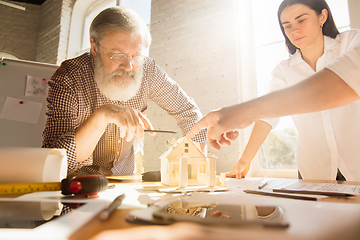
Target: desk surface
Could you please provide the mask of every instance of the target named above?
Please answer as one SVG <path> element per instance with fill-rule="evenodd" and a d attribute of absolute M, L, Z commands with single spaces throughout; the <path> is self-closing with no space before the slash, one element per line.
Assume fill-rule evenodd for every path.
<path fill-rule="evenodd" d="M 285 207 L 289 215 L 290 227 L 288 231 L 289 239 L 294 235 L 301 233 L 306 229 L 310 234 L 314 234 L 316 231 L 320 231 L 313 227 L 311 221 L 323 221 L 328 211 L 327 208 L 331 210 L 334 209 L 334 214 L 339 215 L 339 213 L 344 212 L 344 216 L 338 216 L 341 222 L 346 222 L 345 212 L 349 211 L 360 214 L 360 196 L 346 198 L 342 197 L 328 197 L 314 202 L 289 199 L 282 199 L 274 197 L 267 197 L 243 193 L 240 193 L 236 196 L 241 195 L 241 199 L 249 199 L 255 203 L 262 203 L 265 201 L 269 204 L 277 204 Z M 130 223 L 125 220 L 126 217 L 130 212 L 142 208 L 134 206 L 135 207 L 122 208 L 118 209 L 110 216 L 108 220 L 103 222 L 96 218 L 92 219 L 89 223 L 70 237 L 71 240 L 78 240 L 89 239 L 101 232 L 107 230 L 134 228 L 144 226 L 138 224 Z M 121 182 L 110 180 L 111 183 L 125 187 L 132 187 L 145 185 L 153 185 L 157 183 L 150 182 L 142 183 L 140 175 L 136 175 L 132 176 L 128 176 L 116 177 L 122 180 Z M 291 179 L 272 179 L 271 185 L 278 187 L 289 182 L 294 183 L 299 181 L 317 183 L 320 181 L 315 181 Z M 323 183 L 331 183 L 351 185 L 360 185 L 360 183 L 356 182 L 321 181 Z M 307 211 L 315 211 L 314 216 L 316 217 L 302 216 L 301 217 L 302 211 L 306 212 Z M 329 227 L 333 225 L 339 225 L 334 221 L 329 221 L 327 226 L 318 225 L 318 229 Z M 304 210 L 300 210 L 293 206 L 294 204 L 303 208 Z M 337 210 L 337 206 L 341 207 L 343 210 Z M 315 207 L 315 210 L 310 210 L 305 208 L 311 208 Z M 236 181 L 236 179 L 231 179 L 231 181 Z M 144 195 L 143 191 L 140 195 Z"/>

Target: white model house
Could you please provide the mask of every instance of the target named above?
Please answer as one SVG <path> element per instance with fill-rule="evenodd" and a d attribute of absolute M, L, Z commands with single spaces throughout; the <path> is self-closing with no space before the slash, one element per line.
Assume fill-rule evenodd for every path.
<path fill-rule="evenodd" d="M 167 151 L 160 156 L 161 162 L 161 184 L 183 188 L 190 186 L 204 186 L 215 187 L 216 167 L 215 157 L 208 157 L 200 150 L 200 145 L 184 137 L 176 141 L 172 138 L 171 147 Z"/>

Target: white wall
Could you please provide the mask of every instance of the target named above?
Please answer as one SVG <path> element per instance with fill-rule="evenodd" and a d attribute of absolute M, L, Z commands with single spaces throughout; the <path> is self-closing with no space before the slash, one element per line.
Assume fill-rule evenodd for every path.
<path fill-rule="evenodd" d="M 360 29 L 360 13 L 359 15 L 360 9 L 360 1 L 358 0 L 348 0 L 348 4 L 350 15 L 350 22 L 351 28 L 355 28 Z"/>
<path fill-rule="evenodd" d="M 186 92 L 195 99 L 203 114 L 220 107 L 235 104 L 239 101 L 239 84 L 237 54 L 237 6 L 236 1 L 227 1 L 209 0 L 205 1 L 189 0 L 176 0 L 172 1 L 162 0 L 152 0 L 151 23 L 150 29 L 153 38 L 153 42 L 150 48 L 150 56 L 156 60 L 158 65 L 164 69 L 172 79 L 179 83 Z M 159 156 L 166 150 L 165 141 L 175 136 L 157 134 L 157 137 L 145 136 L 144 163 L 145 171 L 160 169 Z M 238 159 L 239 144 L 237 140 L 231 147 L 225 147 L 219 152 L 210 151 L 218 155 L 217 166 L 217 172 L 231 171 Z M 155 128 L 160 129 L 179 130 L 176 126 L 175 120 L 168 116 L 166 112 L 150 103 L 147 113 Z M 180 133 L 174 138 L 181 137 Z"/>

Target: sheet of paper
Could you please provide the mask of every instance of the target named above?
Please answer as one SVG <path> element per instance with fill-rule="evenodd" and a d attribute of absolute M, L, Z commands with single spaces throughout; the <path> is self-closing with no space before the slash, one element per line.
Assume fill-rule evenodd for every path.
<path fill-rule="evenodd" d="M 5 102 L 2 109 L 0 114 L 0 118 L 5 119 L 23 122 L 26 122 L 36 124 L 38 123 L 39 118 L 41 110 L 43 104 L 39 102 L 30 101 L 11 97 L 6 97 Z"/>
<path fill-rule="evenodd" d="M 40 182 L 59 182 L 66 177 L 67 171 L 67 164 L 66 149 L 35 148 L 16 147 L 4 147 L 0 149 L 0 183 L 17 183 Z"/>
<path fill-rule="evenodd" d="M 47 95 L 48 90 L 47 79 L 45 78 L 30 76 L 28 75 L 26 80 L 26 84 L 25 95 L 28 96 L 42 96 L 46 97 Z"/>
<path fill-rule="evenodd" d="M 354 194 L 360 195 L 360 186 L 358 185 L 346 185 L 342 184 L 322 183 L 311 183 L 299 182 L 288 186 L 286 186 L 286 189 L 303 190 L 319 191 L 336 192 Z"/>
<path fill-rule="evenodd" d="M 267 185 L 263 188 L 270 188 L 268 189 L 276 188 L 280 188 L 296 182 L 299 180 L 295 179 L 283 179 L 263 178 L 245 178 L 239 179 L 231 178 L 227 178 L 226 181 L 226 187 L 228 187 L 234 190 L 237 189 L 241 191 L 244 189 L 258 189 L 258 186 L 265 181 L 267 181 Z"/>
<path fill-rule="evenodd" d="M 227 178 L 226 181 L 226 187 L 228 187 L 234 190 L 237 189 L 241 189 L 241 191 L 244 189 L 258 189 L 258 187 L 260 184 L 264 179 L 260 178 L 259 179 L 255 178 L 245 178 L 239 179 L 231 178 Z"/>

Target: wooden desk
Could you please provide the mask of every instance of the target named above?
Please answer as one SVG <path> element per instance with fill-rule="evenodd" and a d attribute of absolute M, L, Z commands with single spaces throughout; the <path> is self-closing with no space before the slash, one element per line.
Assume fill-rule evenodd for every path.
<path fill-rule="evenodd" d="M 107 221 L 103 222 L 96 218 L 92 219 L 87 225 L 78 231 L 69 238 L 72 240 L 82 240 L 89 239 L 93 237 L 97 234 L 104 230 L 123 229 L 140 227 L 144 226 L 138 224 L 130 223 L 125 220 L 126 216 L 132 211 L 138 209 L 118 209 L 111 215 Z M 330 197 L 323 199 L 319 199 L 318 202 L 342 203 L 359 204 L 360 202 L 360 196 L 356 196 L 348 198 L 334 197 Z M 130 184 L 139 185 L 143 184 L 141 181 L 141 176 L 136 175 L 132 176 L 117 177 L 124 180 L 122 182 L 110 181 L 115 184 Z M 321 181 L 325 183 L 333 183 L 351 185 L 360 185 L 360 183 L 356 182 L 349 182 L 327 181 Z M 316 183 L 320 181 L 298 180 L 291 179 L 291 181 L 300 181 Z M 150 182 L 146 182 L 146 185 L 155 184 Z M 255 196 L 254 199 L 257 197 L 257 199 L 261 198 L 262 196 Z M 277 198 L 271 197 L 274 202 Z M 295 201 L 293 200 L 283 200 L 286 201 Z M 294 200 L 297 201 L 302 201 L 300 200 Z"/>
<path fill-rule="evenodd" d="M 137 227 L 142 226 L 138 224 L 131 223 L 125 220 L 126 217 L 130 212 L 139 209 L 133 208 L 135 209 L 117 209 L 114 213 L 110 215 L 109 219 L 105 221 L 101 221 L 97 218 L 92 219 L 87 225 L 78 231 L 69 238 L 71 240 L 83 240 L 88 239 L 105 230 L 119 229 L 123 229 Z M 114 184 L 124 184 L 139 185 L 143 184 L 141 179 L 141 175 L 133 175 L 131 176 L 125 176 L 115 177 L 120 181 L 113 180 L 109 180 L 109 183 Z M 153 182 L 148 182 L 145 184 L 156 184 Z"/>

